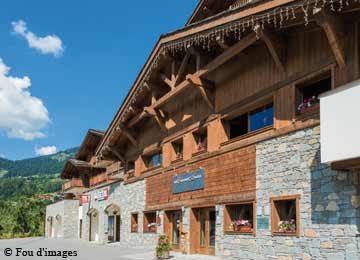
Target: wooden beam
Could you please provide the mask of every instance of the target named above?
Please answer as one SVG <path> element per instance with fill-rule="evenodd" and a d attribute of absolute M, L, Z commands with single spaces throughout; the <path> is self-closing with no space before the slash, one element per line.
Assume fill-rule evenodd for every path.
<path fill-rule="evenodd" d="M 215 111 L 215 101 L 214 86 L 213 84 L 209 85 L 207 84 L 209 83 L 203 83 L 208 81 L 204 80 L 203 80 L 199 77 L 197 77 L 194 75 L 188 77 L 189 82 L 193 85 L 197 87 L 198 87 L 199 90 L 206 103 L 212 111 Z"/>
<path fill-rule="evenodd" d="M 212 81 L 204 78 L 199 77 L 196 75 L 188 75 L 187 78 L 188 81 L 192 84 L 196 86 L 202 86 L 209 89 L 214 89 L 215 85 L 216 84 Z"/>
<path fill-rule="evenodd" d="M 122 162 L 125 163 L 125 159 L 124 156 L 119 153 L 115 147 L 109 146 L 109 150 Z"/>
<path fill-rule="evenodd" d="M 338 65 L 342 68 L 346 67 L 346 61 L 344 47 L 343 48 L 344 26 L 343 21 L 338 17 L 326 10 L 322 10 L 315 14 L 315 19 L 317 22 L 323 29 L 328 39 L 328 41 L 334 55 Z"/>
<path fill-rule="evenodd" d="M 268 30 L 264 29 L 258 29 L 258 33 L 260 37 L 265 43 L 270 53 L 274 60 L 274 61 L 278 68 L 281 72 L 285 72 L 285 66 L 283 60 L 285 56 L 285 50 L 286 46 L 281 38 L 274 33 L 270 33 Z"/>
<path fill-rule="evenodd" d="M 356 159 L 351 159 L 335 162 L 331 163 L 331 169 L 341 171 L 346 171 L 360 169 L 360 158 L 354 158 Z"/>
<path fill-rule="evenodd" d="M 190 58 L 191 57 L 190 52 L 187 51 L 183 59 L 177 74 L 174 85 L 176 87 L 179 83 L 182 77 L 183 77 L 187 66 Z"/>
<path fill-rule="evenodd" d="M 160 76 L 161 80 L 167 84 L 171 89 L 174 89 L 174 86 L 173 81 L 172 81 L 168 78 L 167 78 L 165 74 L 161 74 Z"/>
<path fill-rule="evenodd" d="M 127 128 L 128 127 L 122 126 L 124 125 L 119 125 L 118 127 L 122 134 L 123 133 L 137 149 L 138 145 L 138 144 L 136 140 Z"/>
<path fill-rule="evenodd" d="M 154 117 L 154 118 L 158 124 L 162 131 L 167 131 L 167 129 L 165 125 L 165 121 L 166 121 L 165 117 L 165 113 L 159 109 L 155 109 L 152 107 L 145 107 L 144 110 L 148 115 Z"/>
<path fill-rule="evenodd" d="M 171 63 L 171 81 L 173 85 L 174 88 L 174 84 L 176 77 L 176 62 L 174 59 Z"/>
<path fill-rule="evenodd" d="M 198 71 L 201 67 L 202 63 L 201 65 L 202 60 L 201 55 L 193 46 L 189 46 L 191 47 L 188 47 L 188 51 L 194 56 L 196 56 L 196 71 Z"/>
<path fill-rule="evenodd" d="M 237 55 L 243 50 L 250 46 L 252 44 L 257 41 L 257 35 L 253 32 L 248 35 L 238 42 L 226 50 L 221 54 L 202 68 L 192 75 L 195 78 L 202 78 L 204 77 L 219 67 L 227 62 L 232 58 Z M 159 108 L 167 103 L 172 99 L 180 94 L 192 85 L 192 84 L 188 78 L 192 76 L 189 76 L 175 88 L 170 91 L 156 101 L 156 103 L 152 105 L 152 108 Z M 128 125 L 129 127 L 134 125 L 149 114 L 144 112 L 139 115 L 131 120 Z"/>
<path fill-rule="evenodd" d="M 230 47 L 227 43 L 222 41 L 220 36 L 217 36 L 216 38 L 216 42 L 221 48 L 225 50 L 229 48 Z"/>

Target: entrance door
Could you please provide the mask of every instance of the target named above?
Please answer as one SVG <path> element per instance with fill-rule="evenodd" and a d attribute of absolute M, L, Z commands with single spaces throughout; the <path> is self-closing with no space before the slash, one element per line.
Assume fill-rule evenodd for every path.
<path fill-rule="evenodd" d="M 120 222 L 121 224 L 120 219 L 120 215 L 118 215 L 117 214 L 116 219 L 115 223 L 116 221 L 115 236 L 115 241 L 119 242 L 120 240 Z"/>
<path fill-rule="evenodd" d="M 172 249 L 175 251 L 181 251 L 181 239 L 182 219 L 182 215 L 181 211 L 171 211 L 167 213 L 167 215 L 169 224 L 168 231 L 168 235 L 172 245 Z"/>
<path fill-rule="evenodd" d="M 196 209 L 194 211 L 196 222 L 194 227 L 196 230 L 195 234 L 199 237 L 196 238 L 192 237 L 196 243 L 195 248 L 195 252 L 201 254 L 211 255 L 215 255 L 215 245 L 216 217 L 216 213 L 215 208 L 202 208 Z"/>
<path fill-rule="evenodd" d="M 114 242 L 114 216 L 108 216 L 108 241 L 113 242 Z"/>

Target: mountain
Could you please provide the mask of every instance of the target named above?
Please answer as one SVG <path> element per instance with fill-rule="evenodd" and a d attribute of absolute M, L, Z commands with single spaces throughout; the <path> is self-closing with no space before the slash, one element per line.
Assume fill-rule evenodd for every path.
<path fill-rule="evenodd" d="M 75 156 L 79 148 L 77 147 L 62 151 L 52 155 L 45 156 L 41 156 L 28 159 L 12 161 L 6 159 L 0 158 L 0 178 L 25 177 L 40 177 L 51 176 L 55 177 L 61 172 L 64 166 L 67 159 Z"/>

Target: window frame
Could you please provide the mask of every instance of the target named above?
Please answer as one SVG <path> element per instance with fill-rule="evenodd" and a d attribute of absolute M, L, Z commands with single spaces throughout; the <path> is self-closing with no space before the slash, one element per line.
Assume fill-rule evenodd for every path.
<path fill-rule="evenodd" d="M 224 225 L 223 227 L 225 236 L 226 235 L 256 235 L 256 202 L 255 200 L 253 201 L 252 201 L 228 203 L 224 205 Z M 230 207 L 240 206 L 244 206 L 245 205 L 252 205 L 252 219 L 253 225 L 252 230 L 248 232 L 242 231 L 232 231 L 228 229 L 229 226 L 232 221 L 229 210 Z"/>
<path fill-rule="evenodd" d="M 194 142 L 194 150 L 192 154 L 192 156 L 196 156 L 200 154 L 206 153 L 208 150 L 208 130 L 207 126 L 203 126 L 205 127 L 200 127 L 200 128 L 192 132 L 192 134 Z M 206 143 L 204 148 L 202 149 L 198 149 L 198 139 L 201 135 L 205 135 Z"/>
<path fill-rule="evenodd" d="M 145 155 L 143 155 L 143 159 L 146 167 L 146 171 L 162 167 L 163 165 L 163 154 L 162 149 L 158 149 L 160 150 L 157 150 L 152 153 Z M 159 163 L 160 162 L 162 162 L 156 165 L 153 164 L 153 160 L 154 156 L 156 156 Z M 148 163 L 151 162 L 151 164 Z M 160 159 L 161 157 L 161 161 Z"/>
<path fill-rule="evenodd" d="M 131 214 L 131 233 L 138 233 L 139 231 L 139 214 L 138 212 L 134 212 L 132 213 Z M 137 225 L 136 230 L 133 228 L 134 223 L 135 224 Z M 136 215 L 136 219 L 135 217 Z"/>
<path fill-rule="evenodd" d="M 271 213 L 271 232 L 272 236 L 287 236 L 300 237 L 300 202 L 301 196 L 299 194 L 295 195 L 282 196 L 274 197 L 270 197 Z M 295 221 L 296 227 L 296 231 L 292 233 L 288 232 L 279 232 L 277 228 L 279 219 L 277 211 L 275 204 L 280 201 L 295 201 L 295 207 L 296 213 L 295 211 L 296 223 Z"/>
<path fill-rule="evenodd" d="M 184 142 L 183 137 L 181 137 L 176 139 L 172 141 L 171 140 L 171 144 L 174 154 L 174 159 L 171 160 L 172 163 L 178 162 L 183 160 L 184 156 Z M 177 157 L 177 153 L 175 147 L 176 149 L 175 145 L 179 145 L 178 141 L 179 142 L 180 142 L 182 147 L 181 152 L 181 157 Z"/>
<path fill-rule="evenodd" d="M 155 211 L 147 211 L 149 212 L 144 212 L 143 215 L 143 233 L 149 233 L 156 234 L 157 232 L 157 224 L 158 226 L 157 219 L 157 212 Z M 148 215 L 150 214 L 155 214 L 155 222 L 153 222 L 149 223 Z M 154 223 L 156 224 L 155 229 L 155 231 L 151 231 L 149 227 L 147 226 L 152 223 Z"/>

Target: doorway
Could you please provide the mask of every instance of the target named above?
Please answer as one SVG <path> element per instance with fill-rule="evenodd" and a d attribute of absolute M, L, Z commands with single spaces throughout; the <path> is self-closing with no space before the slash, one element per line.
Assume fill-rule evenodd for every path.
<path fill-rule="evenodd" d="M 99 232 L 99 214 L 98 210 L 94 209 L 93 209 L 89 211 L 88 215 L 90 219 L 89 237 L 89 241 L 93 241 L 98 242 L 100 241 Z"/>
<path fill-rule="evenodd" d="M 120 228 L 121 224 L 120 211 L 120 207 L 114 204 L 112 204 L 107 207 L 106 206 L 105 213 L 107 214 L 108 220 L 108 242 L 119 242 L 120 240 Z"/>
<path fill-rule="evenodd" d="M 177 210 L 175 211 L 167 211 L 166 214 L 166 218 L 165 229 L 170 241 L 172 248 L 172 250 L 176 251 L 180 251 L 182 250 L 181 243 L 182 221 L 182 214 L 181 210 Z"/>
<path fill-rule="evenodd" d="M 215 255 L 215 248 L 216 226 L 216 211 L 214 207 L 207 208 L 202 208 L 192 209 L 191 218 L 191 253 L 200 254 L 211 255 Z"/>

